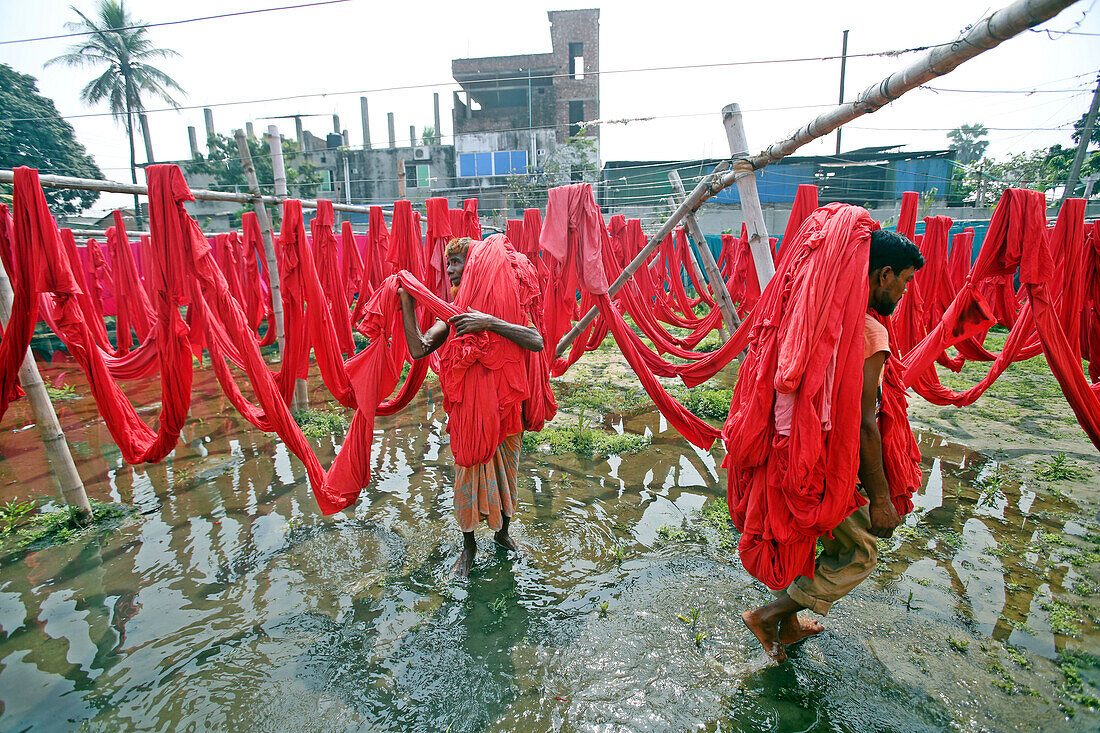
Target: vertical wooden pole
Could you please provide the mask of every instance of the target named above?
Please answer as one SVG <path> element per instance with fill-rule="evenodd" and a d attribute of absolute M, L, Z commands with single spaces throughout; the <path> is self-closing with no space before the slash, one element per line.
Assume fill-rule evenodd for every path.
<path fill-rule="evenodd" d="M 684 219 L 688 232 L 695 241 L 699 249 L 699 254 L 708 276 L 708 281 L 712 294 L 722 313 L 726 325 L 731 332 L 740 326 L 740 320 L 712 252 L 706 242 L 705 236 L 693 213 L 687 213 Z M 673 170 L 668 175 L 677 199 L 683 200 L 686 196 L 686 190 L 677 171 Z M 728 337 L 723 332 L 722 337 L 724 342 Z"/>
<path fill-rule="evenodd" d="M 260 191 L 255 170 L 244 132 L 238 129 L 235 133 L 235 137 L 250 192 L 254 196 L 253 206 L 261 231 L 264 248 L 266 265 L 272 297 L 273 313 L 280 356 L 285 353 L 285 342 L 283 309 L 277 259 L 271 233 L 271 222 L 266 206 L 260 198 Z M 280 157 L 281 163 L 281 145 L 279 145 Z"/>
<path fill-rule="evenodd" d="M 760 287 L 762 292 L 775 272 L 769 238 L 757 189 L 753 166 L 748 160 L 749 150 L 739 104 L 733 103 L 723 108 L 722 114 L 732 157 L 736 184 L 739 192 L 742 210 L 747 226 L 750 249 L 752 253 Z"/>
<path fill-rule="evenodd" d="M 687 256 L 688 262 L 694 276 L 693 282 L 706 283 L 709 285 L 708 278 L 705 277 L 695 256 L 691 250 L 690 243 L 687 243 L 688 251 Z M 723 343 L 728 337 L 724 325 L 719 325 L 719 333 Z M 667 200 L 673 211 L 677 206 L 677 201 L 675 196 L 669 196 Z M 688 229 L 689 235 L 695 239 L 695 233 Z M 685 218 L 685 226 L 688 217 L 694 219 L 693 215 L 689 214 Z M 681 277 L 680 273 L 671 274 L 676 277 Z M 706 247 L 704 238 L 702 247 Z M 723 313 L 723 319 L 725 319 L 725 313 Z M 696 242 L 700 241 L 696 238 Z"/>
<path fill-rule="evenodd" d="M 76 509 L 80 519 L 91 517 L 91 509 L 86 493 L 55 412 L 29 346 L 18 374 L 20 382 L 26 394 L 39 433 L 43 442 L 51 470 L 60 487 L 65 503 Z M 0 318 L 6 326 L 10 319 L 14 296 L 11 283 L 1 261 L 0 264 Z"/>
<path fill-rule="evenodd" d="M 267 133 L 269 150 L 271 155 L 275 195 L 280 198 L 286 198 L 288 194 L 287 182 L 280 135 L 277 126 L 269 125 Z M 295 410 L 308 409 L 308 391 L 306 381 L 302 379 L 297 379 L 291 406 Z M 245 163 L 246 177 L 251 169 L 251 175 L 248 179 L 250 190 L 255 194 L 259 194 L 259 187 L 254 168 L 246 144 L 242 156 L 249 155 Z M 283 324 L 283 311 L 280 292 L 279 308 L 277 320 L 279 325 L 278 337 L 280 345 L 280 355 L 285 354 L 285 328 Z M 273 241 L 268 261 L 274 265 L 269 268 L 278 278 Z M 266 239 L 270 239 L 270 226 L 261 219 L 260 224 L 265 234 L 265 255 L 267 247 Z M 266 215 L 266 208 L 262 202 L 258 202 L 258 207 L 263 207 Z M 238 138 L 238 147 L 241 147 L 242 139 Z M 259 208 L 257 208 L 257 215 L 259 218 Z"/>

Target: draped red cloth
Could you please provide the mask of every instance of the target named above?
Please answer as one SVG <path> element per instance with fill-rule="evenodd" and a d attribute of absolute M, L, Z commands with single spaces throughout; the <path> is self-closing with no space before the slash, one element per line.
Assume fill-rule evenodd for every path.
<path fill-rule="evenodd" d="M 919 203 L 919 193 L 912 191 L 907 191 L 903 193 L 902 202 L 897 225 L 897 231 L 905 236 L 910 240 L 915 242 L 915 229 Z"/>
<path fill-rule="evenodd" d="M 266 277 L 261 276 L 260 262 L 264 262 L 266 276 L 266 259 L 261 230 L 255 212 L 245 212 L 242 216 L 244 273 L 243 288 L 245 299 L 241 302 L 245 310 L 247 322 L 252 330 L 256 331 L 266 318 L 268 325 L 267 331 L 260 345 L 265 346 L 275 342 L 277 335 L 274 319 L 271 289 Z"/>
<path fill-rule="evenodd" d="M 549 276 L 549 269 L 541 254 L 540 240 L 542 228 L 542 216 L 540 210 L 536 208 L 530 208 L 524 210 L 523 229 L 523 236 L 519 242 L 512 242 L 516 249 L 525 255 L 536 269 L 539 280 L 541 292 L 546 293 L 547 283 Z"/>
<path fill-rule="evenodd" d="M 314 352 L 323 381 L 336 400 L 346 407 L 355 407 L 341 355 L 341 351 L 328 298 L 323 290 L 311 247 L 307 244 L 300 200 L 289 199 L 284 202 L 282 228 L 277 244 L 283 301 L 285 342 L 282 365 L 277 380 L 285 402 L 291 403 L 295 380 L 307 377 L 310 349 Z"/>
<path fill-rule="evenodd" d="M 506 226 L 505 236 L 515 247 L 519 246 L 522 240 L 524 223 L 522 219 L 508 219 Z"/>
<path fill-rule="evenodd" d="M 547 295 L 546 312 L 547 344 L 557 344 L 569 327 L 571 315 L 576 311 L 576 294 L 578 289 L 590 295 L 598 306 L 606 324 L 648 394 L 670 423 L 693 444 L 707 449 L 718 435 L 717 431 L 690 413 L 668 393 L 657 380 L 637 346 L 637 339 L 607 295 L 608 287 L 604 264 L 604 248 L 610 248 L 607 230 L 592 194 L 591 185 L 581 183 L 551 189 L 541 239 L 544 252 L 553 258 L 550 282 L 552 291 Z"/>
<path fill-rule="evenodd" d="M 1085 225 L 1085 239 L 1077 268 L 1084 285 L 1082 289 L 1081 298 L 1082 304 L 1079 329 L 1080 353 L 1089 363 L 1089 376 L 1093 383 L 1100 381 L 1100 222 L 1093 221 Z"/>
<path fill-rule="evenodd" d="M 446 301 L 451 301 L 451 285 L 446 273 L 445 250 L 446 244 L 455 236 L 452 232 L 449 204 L 446 198 L 429 198 L 426 203 L 428 221 L 425 242 L 425 282 L 438 297 Z"/>
<path fill-rule="evenodd" d="M 349 308 L 346 298 L 346 283 L 341 271 L 339 245 L 332 228 L 335 222 L 335 215 L 331 200 L 318 199 L 317 204 L 317 212 L 310 224 L 313 248 L 317 257 L 316 266 L 323 295 L 326 299 L 340 352 L 350 355 L 356 353 L 351 326 Z"/>
<path fill-rule="evenodd" d="M 781 241 L 781 245 L 792 241 L 798 230 L 809 215 L 818 208 L 818 187 L 810 184 L 800 184 L 797 189 L 795 198 L 792 204 L 792 208 Z"/>
<path fill-rule="evenodd" d="M 340 247 L 340 266 L 345 286 L 347 302 L 350 307 L 354 301 L 358 292 L 362 298 L 369 297 L 369 283 L 366 278 L 362 257 L 355 238 L 350 221 L 344 221 L 341 228 Z"/>
<path fill-rule="evenodd" d="M 114 315 L 114 308 L 108 310 L 107 301 L 109 291 L 103 286 L 110 283 L 112 279 L 109 266 L 102 248 L 97 240 L 89 237 L 86 244 L 88 267 L 88 279 L 92 297 L 97 309 L 101 315 Z"/>
<path fill-rule="evenodd" d="M 456 233 L 456 236 L 468 236 L 475 240 L 482 240 L 482 231 L 478 215 L 478 198 L 470 198 L 463 201 L 463 220 L 464 224 L 461 235 Z"/>
<path fill-rule="evenodd" d="M 115 225 L 107 229 L 108 250 L 114 277 L 113 293 L 118 310 L 116 318 L 116 339 L 119 352 L 123 354 L 132 348 L 131 328 L 136 332 L 139 342 L 144 342 L 148 336 L 156 317 L 153 307 L 142 283 L 120 211 L 114 211 Z"/>
<path fill-rule="evenodd" d="M 369 214 L 369 226 L 367 244 L 363 255 L 365 271 L 368 273 L 370 286 L 376 289 L 391 272 L 391 267 L 389 261 L 389 233 L 387 229 L 382 208 L 378 206 L 371 206 Z"/>
<path fill-rule="evenodd" d="M 85 276 L 85 269 L 82 265 L 78 254 L 75 239 L 70 229 L 60 229 L 61 241 L 77 287 L 75 296 L 82 315 L 97 346 L 102 349 L 113 352 L 113 348 L 109 342 L 101 311 L 96 300 L 92 296 L 92 291 Z"/>
<path fill-rule="evenodd" d="M 867 267 L 871 232 L 879 227 L 862 208 L 832 203 L 814 212 L 791 242 L 786 243 L 780 269 L 768 285 L 754 313 L 748 354 L 741 366 L 729 416 L 722 431 L 727 446 L 728 502 L 733 522 L 743 532 L 738 547 L 746 570 L 773 589 L 785 588 L 797 575 L 813 576 L 815 542 L 864 502 L 856 490 L 857 481 L 862 373 L 864 361 L 863 322 L 867 304 Z M 791 431 L 787 437 L 776 433 L 774 407 L 777 393 L 795 396 Z"/>

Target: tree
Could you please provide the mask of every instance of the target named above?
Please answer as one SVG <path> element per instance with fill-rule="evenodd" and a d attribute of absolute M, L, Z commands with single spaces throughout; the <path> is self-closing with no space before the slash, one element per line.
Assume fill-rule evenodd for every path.
<path fill-rule="evenodd" d="M 956 161 L 964 166 L 981 159 L 990 142 L 981 138 L 988 136 L 988 129 L 983 125 L 979 123 L 971 125 L 963 125 L 949 132 L 947 136 L 951 141 L 949 149 L 956 151 Z"/>
<path fill-rule="evenodd" d="M 237 187 L 242 190 L 247 190 L 247 182 L 235 139 L 216 133 L 207 140 L 210 152 L 206 157 L 198 152 L 192 162 L 184 165 L 186 173 L 208 175 L 221 187 Z M 320 168 L 307 161 L 294 166 L 287 166 L 286 173 L 288 188 L 300 197 L 314 197 L 322 179 Z M 267 145 L 253 136 L 248 136 L 247 141 L 261 191 L 270 195 L 274 194 L 272 159 Z M 284 160 L 293 161 L 298 155 L 298 147 L 294 141 L 282 139 Z"/>
<path fill-rule="evenodd" d="M 1074 131 L 1071 136 L 1072 140 L 1074 144 L 1079 144 L 1083 129 L 1089 113 L 1086 112 L 1081 118 L 1074 123 Z M 1090 143 L 1100 143 L 1100 122 L 1094 125 L 1092 133 L 1090 137 Z"/>
<path fill-rule="evenodd" d="M 59 63 L 74 67 L 106 67 L 101 74 L 88 83 L 80 92 L 81 99 L 90 106 L 106 102 L 116 122 L 123 122 L 129 141 L 132 182 L 137 183 L 134 135 L 134 116 L 144 110 L 143 96 L 152 95 L 179 107 L 171 92 L 185 93 L 178 83 L 149 62 L 179 56 L 175 51 L 155 47 L 147 35 L 146 27 L 131 17 L 122 0 L 100 0 L 96 17 L 90 18 L 74 6 L 70 7 L 80 18 L 79 22 L 64 24 L 68 30 L 87 34 L 66 53 L 51 60 L 46 65 Z M 135 217 L 140 222 L 140 208 L 135 194 Z"/>
<path fill-rule="evenodd" d="M 8 169 L 23 166 L 35 168 L 45 173 L 102 180 L 103 176 L 93 159 L 76 139 L 73 127 L 60 117 L 52 101 L 38 93 L 35 78 L 15 71 L 7 64 L 0 64 L 0 168 Z M 45 189 L 46 197 L 53 213 L 76 214 L 91 206 L 99 196 L 99 192 L 67 189 Z M 4 198 L 11 198 L 11 184 L 1 184 L 0 188 Z"/>
<path fill-rule="evenodd" d="M 425 125 L 422 129 L 421 142 L 420 144 L 424 146 L 429 146 L 434 144 L 435 142 L 436 131 L 434 125 Z"/>

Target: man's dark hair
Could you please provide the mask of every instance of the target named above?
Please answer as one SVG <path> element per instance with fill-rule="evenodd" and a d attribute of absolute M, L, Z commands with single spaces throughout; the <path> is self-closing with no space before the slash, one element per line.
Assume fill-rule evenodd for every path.
<path fill-rule="evenodd" d="M 903 235 L 895 231 L 879 229 L 871 233 L 869 264 L 869 274 L 887 266 L 891 267 L 894 272 L 898 273 L 911 267 L 918 271 L 925 264 L 924 259 L 916 245 Z"/>

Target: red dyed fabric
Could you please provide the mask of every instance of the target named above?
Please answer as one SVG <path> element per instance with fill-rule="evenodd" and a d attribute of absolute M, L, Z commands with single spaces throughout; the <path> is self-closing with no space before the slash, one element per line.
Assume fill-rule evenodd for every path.
<path fill-rule="evenodd" d="M 915 241 L 915 229 L 918 211 L 919 199 L 919 193 L 912 191 L 907 191 L 903 193 L 901 208 L 897 225 L 897 231 L 907 237 L 911 241 Z"/>
<path fill-rule="evenodd" d="M 1086 224 L 1085 231 L 1086 235 L 1079 261 L 1078 268 L 1083 285 L 1081 299 L 1082 304 L 1079 329 L 1080 353 L 1089 363 L 1088 374 L 1093 383 L 1100 382 L 1100 221 Z"/>
<path fill-rule="evenodd" d="M 523 229 L 524 223 L 522 219 L 509 219 L 507 222 L 505 235 L 508 240 L 515 247 L 519 246 L 523 237 Z"/>
<path fill-rule="evenodd" d="M 544 251 L 553 258 L 550 283 L 551 291 L 547 298 L 546 313 L 547 344 L 556 344 L 569 328 L 570 318 L 575 310 L 577 289 L 583 290 L 594 298 L 607 325 L 628 362 L 637 374 L 648 394 L 672 425 L 692 443 L 707 450 L 719 433 L 682 407 L 659 383 L 628 334 L 633 333 L 607 295 L 608 286 L 604 266 L 603 249 L 610 246 L 607 232 L 589 184 L 575 184 L 551 189 L 541 239 Z"/>
<path fill-rule="evenodd" d="M 818 208 L 818 186 L 807 184 L 800 184 L 797 189 L 791 212 L 789 217 L 781 241 L 782 245 L 793 240 L 798 230 L 807 217 Z"/>
<path fill-rule="evenodd" d="M 458 236 L 468 236 L 475 240 L 482 240 L 482 231 L 478 215 L 478 199 L 474 198 L 464 200 L 463 212 L 464 210 L 463 219 L 464 225 L 462 230 L 463 234 Z"/>
<path fill-rule="evenodd" d="M 162 403 L 157 432 L 144 424 L 112 378 L 100 348 L 95 343 L 76 298 L 79 289 L 38 183 L 37 172 L 26 168 L 16 169 L 14 200 L 15 213 L 14 250 L 22 274 L 16 296 L 26 298 L 28 277 L 34 280 L 32 288 L 53 294 L 52 316 L 71 353 L 87 374 L 91 392 L 107 427 L 128 463 L 159 461 L 175 447 L 189 407 L 192 366 L 186 327 L 179 315 L 179 306 L 188 302 L 184 289 L 184 273 L 171 245 L 178 244 L 180 231 L 165 222 L 163 206 L 164 191 L 155 183 L 154 166 L 149 168 L 151 229 L 161 235 L 167 247 L 151 252 L 152 282 L 156 311 L 155 328 L 152 335 L 160 362 Z M 0 347 L 0 384 L 7 385 L 8 349 L 18 349 L 23 325 L 17 325 L 18 334 L 9 333 Z M 19 304 L 20 311 L 34 317 L 34 307 Z"/>
<path fill-rule="evenodd" d="M 67 261 L 77 287 L 75 296 L 81 312 L 96 346 L 111 353 L 115 351 L 109 342 L 101 311 L 96 300 L 92 296 L 92 291 L 87 282 L 85 275 L 85 270 L 81 263 L 77 250 L 75 239 L 70 229 L 65 228 L 60 230 L 61 241 Z"/>
<path fill-rule="evenodd" d="M 366 250 L 363 254 L 364 267 L 369 277 L 369 282 L 372 288 L 377 288 L 381 283 L 392 271 L 389 259 L 389 233 L 387 229 L 383 212 L 381 206 L 372 206 L 369 215 L 369 226 Z"/>
<path fill-rule="evenodd" d="M 136 332 L 139 342 L 145 342 L 156 316 L 142 282 L 120 211 L 114 211 L 115 225 L 107 229 L 108 250 L 115 279 L 112 290 L 118 309 L 116 320 L 116 338 L 118 350 L 122 353 L 129 351 L 133 345 L 131 329 Z"/>
<path fill-rule="evenodd" d="M 266 333 L 259 345 L 264 346 L 274 343 L 277 337 L 273 313 L 273 305 L 270 285 L 266 277 L 266 259 L 261 230 L 255 212 L 247 212 L 242 215 L 244 274 L 243 284 L 244 300 L 240 302 L 244 308 L 248 324 L 253 331 L 257 330 L 265 319 L 268 325 Z M 265 263 L 264 272 L 261 276 L 260 262 Z"/>
<path fill-rule="evenodd" d="M 282 228 L 277 244 L 283 301 L 285 342 L 282 366 L 277 381 L 285 402 L 291 403 L 295 380 L 307 377 L 310 349 L 313 349 L 323 381 L 336 400 L 346 407 L 354 407 L 355 403 L 340 353 L 340 348 L 327 298 L 321 285 L 312 251 L 307 243 L 300 201 L 291 199 L 284 202 Z"/>
<path fill-rule="evenodd" d="M 452 231 L 449 204 L 446 198 L 429 198 L 426 203 L 428 222 L 427 233 L 424 245 L 426 256 L 425 283 L 441 300 L 452 301 L 451 285 L 446 273 L 445 250 L 446 244 L 455 236 Z"/>
<path fill-rule="evenodd" d="M 346 284 L 340 268 L 339 245 L 332 228 L 336 222 L 331 200 L 318 199 L 316 216 L 310 222 L 313 247 L 316 257 L 316 267 L 323 296 L 326 300 L 329 309 L 339 351 L 345 354 L 355 354 L 355 349 L 351 327 L 349 309 L 346 297 Z"/>
<path fill-rule="evenodd" d="M 540 240 L 542 228 L 542 215 L 538 208 L 530 208 L 525 210 L 523 224 L 523 235 L 520 242 L 512 242 L 516 249 L 525 255 L 535 268 L 539 279 L 540 291 L 545 294 L 549 275 L 549 269 L 541 254 Z"/>
<path fill-rule="evenodd" d="M 864 361 L 863 324 L 867 303 L 867 266 L 871 232 L 878 226 L 862 208 L 832 203 L 815 211 L 785 249 L 780 269 L 769 284 L 753 315 L 748 355 L 741 366 L 729 417 L 723 429 L 727 450 L 728 502 L 733 522 L 743 532 L 738 547 L 746 570 L 775 590 L 785 587 L 799 574 L 813 577 L 815 543 L 865 501 L 856 492 L 862 375 Z M 795 396 L 790 436 L 776 433 L 773 407 L 778 392 Z"/>
<path fill-rule="evenodd" d="M 86 245 L 88 266 L 87 271 L 90 290 L 94 302 L 101 315 L 115 315 L 113 297 L 108 305 L 109 292 L 104 286 L 112 281 L 110 269 L 102 248 L 96 239 L 89 238 Z"/>

